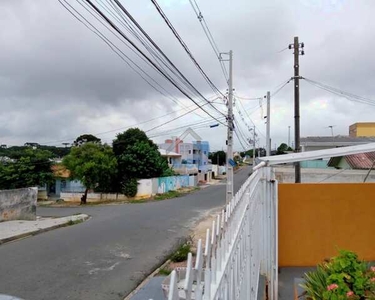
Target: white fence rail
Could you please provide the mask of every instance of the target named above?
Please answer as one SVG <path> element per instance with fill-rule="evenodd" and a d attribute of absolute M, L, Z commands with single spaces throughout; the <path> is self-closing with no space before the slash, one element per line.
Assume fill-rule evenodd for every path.
<path fill-rule="evenodd" d="M 266 279 L 266 286 L 268 290 L 268 299 L 277 300 L 277 287 L 278 281 L 277 268 L 277 183 L 271 168 L 263 168 L 253 173 L 230 202 L 212 224 L 212 228 L 207 229 L 204 248 L 202 240 L 198 241 L 195 265 L 192 264 L 192 254 L 188 256 L 187 268 L 174 270 L 164 284 L 163 289 L 167 290 L 168 300 L 188 299 L 207 300 L 225 299 L 223 300 L 246 299 L 256 300 L 259 292 L 258 288 L 260 275 L 264 275 Z"/>

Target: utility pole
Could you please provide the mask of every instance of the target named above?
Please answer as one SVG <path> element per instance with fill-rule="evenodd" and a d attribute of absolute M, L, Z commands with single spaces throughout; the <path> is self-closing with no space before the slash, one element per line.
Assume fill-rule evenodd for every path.
<path fill-rule="evenodd" d="M 300 103 L 299 82 L 300 77 L 299 74 L 299 55 L 304 55 L 304 43 L 299 43 L 298 37 L 294 37 L 294 44 L 289 44 L 289 49 L 294 49 L 294 117 L 295 149 L 296 153 L 300 152 Z M 295 166 L 295 183 L 301 183 L 301 172 L 300 163 L 296 161 Z M 300 48 L 302 49 L 300 52 Z"/>
<path fill-rule="evenodd" d="M 228 95 L 228 119 L 227 142 L 227 149 L 226 164 L 227 172 L 226 195 L 226 204 L 230 201 L 234 195 L 233 190 L 233 167 L 230 162 L 230 160 L 233 160 L 233 102 L 233 64 L 232 62 L 233 58 L 233 54 L 231 49 L 229 52 L 229 64 Z"/>
<path fill-rule="evenodd" d="M 332 142 L 332 146 L 334 147 L 333 142 L 334 144 L 334 136 L 333 127 L 335 127 L 335 125 L 331 125 L 327 127 L 331 129 Z"/>
<path fill-rule="evenodd" d="M 268 90 L 267 95 L 267 123 L 266 142 L 266 156 L 270 156 L 271 154 L 271 146 L 270 129 L 270 93 Z"/>
<path fill-rule="evenodd" d="M 290 147 L 291 146 L 290 143 L 290 130 L 291 126 L 288 126 L 288 146 Z"/>
<path fill-rule="evenodd" d="M 256 149 L 256 134 L 255 129 L 256 127 L 254 126 L 252 130 L 253 130 L 253 168 L 255 165 Z"/>

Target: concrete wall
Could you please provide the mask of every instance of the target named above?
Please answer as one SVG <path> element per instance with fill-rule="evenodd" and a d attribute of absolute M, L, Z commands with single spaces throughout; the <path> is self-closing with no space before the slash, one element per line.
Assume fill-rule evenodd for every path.
<path fill-rule="evenodd" d="M 194 176 L 189 176 L 189 186 L 192 187 L 197 186 L 198 184 L 198 176 L 196 175 Z"/>
<path fill-rule="evenodd" d="M 38 194 L 37 188 L 22 188 L 24 189 L 4 190 L 0 190 L 0 221 L 17 220 L 36 220 L 36 214 L 37 192 Z"/>
<path fill-rule="evenodd" d="M 107 201 L 111 200 L 112 201 L 121 201 L 128 200 L 128 199 L 125 195 L 121 194 L 109 193 L 88 193 L 87 196 L 87 200 L 90 202 Z M 62 199 L 64 199 L 64 201 L 71 202 L 79 202 L 81 201 L 81 197 L 83 194 L 83 192 L 61 192 L 60 197 Z"/>
<path fill-rule="evenodd" d="M 143 199 L 148 198 L 157 194 L 165 193 L 172 190 L 176 190 L 183 187 L 193 186 L 197 186 L 197 176 L 182 175 L 184 176 L 159 177 L 161 178 L 144 179 L 138 180 L 138 190 L 135 199 Z M 109 200 L 120 201 L 129 200 L 126 196 L 122 194 L 98 193 L 88 193 L 88 201 L 92 202 Z M 84 192 L 61 192 L 60 197 L 66 201 L 79 202 L 83 193 Z"/>
<path fill-rule="evenodd" d="M 212 170 L 215 174 L 215 176 L 220 175 L 222 175 L 225 171 L 226 173 L 226 168 L 225 166 L 213 165 L 212 166 Z"/>
<path fill-rule="evenodd" d="M 303 183 L 316 183 L 320 182 L 329 183 L 362 183 L 368 172 L 369 171 L 363 170 L 348 170 L 326 169 L 301 169 L 301 177 Z M 275 169 L 276 175 L 277 180 L 281 183 L 294 183 L 294 167 L 279 167 Z M 373 170 L 368 177 L 366 182 L 375 182 L 375 170 Z"/>
<path fill-rule="evenodd" d="M 332 256 L 336 255 L 338 249 L 354 250 L 362 260 L 375 261 L 375 241 L 374 237 L 375 219 L 375 183 L 355 183 L 347 184 L 334 183 L 330 184 L 279 184 L 279 227 L 279 266 L 313 266 Z"/>
<path fill-rule="evenodd" d="M 198 165 L 194 164 L 174 164 L 172 167 L 175 173 L 182 175 L 190 174 L 194 174 L 198 173 Z"/>
<path fill-rule="evenodd" d="M 38 200 L 47 200 L 48 198 L 48 194 L 46 188 L 38 188 L 37 199 Z"/>
<path fill-rule="evenodd" d="M 157 193 L 160 194 L 165 193 L 172 190 L 176 190 L 183 187 L 188 187 L 189 185 L 189 175 L 183 175 L 181 176 L 177 176 L 163 177 L 155 178 L 155 184 L 157 184 Z"/>
<path fill-rule="evenodd" d="M 330 168 L 327 166 L 328 160 L 311 160 L 309 161 L 304 161 L 299 164 L 301 164 L 301 168 L 308 168 L 323 169 Z"/>
<path fill-rule="evenodd" d="M 351 167 L 347 162 L 345 158 L 346 157 L 342 157 L 337 166 L 338 168 L 343 169 L 351 169 Z"/>

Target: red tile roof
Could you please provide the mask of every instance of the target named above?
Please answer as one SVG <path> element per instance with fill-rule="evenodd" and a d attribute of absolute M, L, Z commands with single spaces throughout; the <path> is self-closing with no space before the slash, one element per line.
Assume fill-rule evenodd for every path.
<path fill-rule="evenodd" d="M 54 177 L 59 178 L 69 178 L 70 176 L 71 175 L 69 170 L 64 166 L 60 164 L 55 164 L 57 165 L 52 165 L 51 167 Z"/>
<path fill-rule="evenodd" d="M 356 154 L 345 156 L 345 158 L 348 164 L 354 169 L 370 169 L 374 163 L 375 159 L 375 152 L 370 152 L 368 153 L 364 153 Z"/>

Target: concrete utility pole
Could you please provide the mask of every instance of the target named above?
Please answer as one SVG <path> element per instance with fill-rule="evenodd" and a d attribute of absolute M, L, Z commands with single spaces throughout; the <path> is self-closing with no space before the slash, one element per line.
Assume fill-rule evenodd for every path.
<path fill-rule="evenodd" d="M 270 129 L 270 93 L 268 90 L 267 95 L 267 123 L 266 142 L 266 156 L 270 156 L 271 154 L 271 146 Z"/>
<path fill-rule="evenodd" d="M 227 173 L 226 196 L 226 204 L 230 201 L 234 195 L 233 188 L 233 167 L 230 163 L 230 160 L 233 160 L 233 102 L 233 64 L 232 59 L 233 61 L 233 54 L 231 49 L 229 52 L 229 64 L 228 95 L 228 119 L 227 142 L 227 157 L 226 161 Z"/>
<path fill-rule="evenodd" d="M 255 165 L 256 149 L 256 134 L 255 129 L 256 127 L 254 126 L 252 130 L 253 130 L 253 168 Z"/>
<path fill-rule="evenodd" d="M 289 44 L 289 49 L 294 49 L 294 118 L 295 122 L 294 126 L 295 136 L 295 151 L 296 153 L 300 152 L 300 104 L 299 81 L 300 78 L 299 73 L 299 55 L 304 55 L 304 43 L 299 44 L 299 38 L 294 36 L 294 44 Z M 296 161 L 295 166 L 295 183 L 301 183 L 301 172 L 300 163 Z M 299 49 L 302 48 L 302 51 Z"/>
<path fill-rule="evenodd" d="M 335 125 L 331 125 L 327 127 L 331 129 L 332 143 L 334 143 L 334 136 L 333 127 L 335 127 Z"/>

